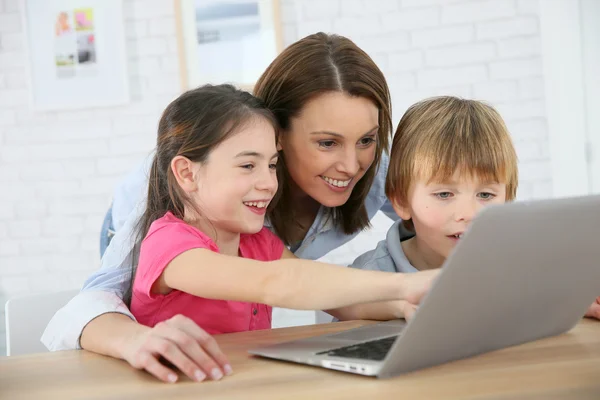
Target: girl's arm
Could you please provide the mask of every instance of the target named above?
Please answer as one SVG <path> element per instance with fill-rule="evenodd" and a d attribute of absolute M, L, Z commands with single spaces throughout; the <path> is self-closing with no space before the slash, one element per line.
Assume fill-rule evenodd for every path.
<path fill-rule="evenodd" d="M 332 309 L 358 303 L 405 299 L 416 305 L 432 278 L 431 274 L 425 279 L 419 274 L 406 274 L 356 270 L 334 265 L 295 258 L 289 250 L 285 248 L 281 260 L 265 262 L 219 254 L 207 249 L 192 249 L 180 254 L 171 261 L 153 286 L 153 292 L 168 293 L 172 288 L 205 298 L 261 303 L 279 307 L 298 309 Z"/>
<path fill-rule="evenodd" d="M 324 311 L 340 320 L 374 320 L 385 321 L 402 318 L 410 319 L 416 310 L 416 305 L 404 300 L 387 301 L 368 303 L 356 304 Z M 294 254 L 288 251 L 283 257 L 296 258 Z M 438 273 L 424 272 L 425 276 Z"/>

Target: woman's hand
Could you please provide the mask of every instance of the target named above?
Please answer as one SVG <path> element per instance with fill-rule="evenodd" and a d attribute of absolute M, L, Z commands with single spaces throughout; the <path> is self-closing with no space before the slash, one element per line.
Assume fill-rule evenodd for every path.
<path fill-rule="evenodd" d="M 215 380 L 219 380 L 225 375 L 229 375 L 233 372 L 227 359 L 212 336 L 207 333 L 186 316 L 177 315 L 167 320 L 158 324 L 153 328 L 147 328 L 139 331 L 123 343 L 121 355 L 129 364 L 138 369 L 143 369 L 165 382 L 175 383 L 178 379 L 177 373 L 159 361 L 160 357 L 164 359 L 187 375 L 191 380 L 202 381 L 208 376 Z"/>
<path fill-rule="evenodd" d="M 592 318 L 594 318 L 600 320 L 600 297 L 597 297 L 594 303 L 589 307 L 587 313 L 586 311 L 585 317 Z"/>

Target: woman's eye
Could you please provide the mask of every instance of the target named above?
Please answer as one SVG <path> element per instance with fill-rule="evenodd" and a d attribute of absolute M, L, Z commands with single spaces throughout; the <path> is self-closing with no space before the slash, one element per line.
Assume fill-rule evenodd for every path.
<path fill-rule="evenodd" d="M 376 140 L 372 137 L 365 137 L 367 138 L 363 138 L 360 140 L 360 144 L 363 146 L 367 146 L 371 144 L 376 142 Z"/>
<path fill-rule="evenodd" d="M 277 168 L 277 164 L 275 163 L 271 163 L 270 165 L 269 163 L 269 168 L 272 169 L 276 170 L 275 169 Z"/>
<path fill-rule="evenodd" d="M 325 148 L 330 148 L 334 146 L 335 145 L 335 141 L 331 140 L 324 140 L 326 141 L 321 141 L 319 142 L 319 146 Z"/>
<path fill-rule="evenodd" d="M 251 170 L 254 168 L 254 165 L 250 164 L 245 164 L 247 165 L 242 165 L 241 168 Z"/>

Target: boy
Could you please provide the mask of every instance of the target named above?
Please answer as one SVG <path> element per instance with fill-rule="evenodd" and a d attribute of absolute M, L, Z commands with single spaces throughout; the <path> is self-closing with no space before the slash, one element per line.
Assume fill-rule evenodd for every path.
<path fill-rule="evenodd" d="M 388 174 L 386 180 L 386 194 L 402 220 L 395 223 L 388 232 L 386 239 L 380 242 L 375 249 L 360 256 L 352 263 L 353 268 L 405 273 L 440 268 L 465 231 L 473 218 L 482 207 L 514 200 L 518 183 L 518 159 L 508 131 L 498 112 L 490 106 L 474 100 L 465 100 L 453 97 L 437 97 L 424 100 L 411 106 L 401 119 L 393 140 Z M 414 307 L 404 302 L 400 304 L 381 303 L 382 320 L 394 313 L 408 317 L 414 312 Z"/>

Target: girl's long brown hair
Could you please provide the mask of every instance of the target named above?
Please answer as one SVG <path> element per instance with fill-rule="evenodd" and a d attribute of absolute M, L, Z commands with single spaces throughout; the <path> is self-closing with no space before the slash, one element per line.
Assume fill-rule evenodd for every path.
<path fill-rule="evenodd" d="M 125 298 L 126 302 L 130 305 L 133 279 L 138 260 L 141 243 L 153 222 L 162 217 L 169 211 L 179 218 L 184 219 L 184 207 L 195 208 L 177 183 L 170 165 L 172 160 L 178 156 L 184 156 L 193 162 L 205 163 L 213 149 L 228 138 L 236 133 L 247 123 L 257 118 L 264 118 L 277 130 L 277 124 L 273 115 L 259 99 L 246 92 L 229 85 L 205 85 L 184 93 L 167 106 L 159 122 L 157 142 L 149 177 L 149 184 L 145 210 L 135 229 L 135 244 L 132 255 L 131 276 Z"/>

